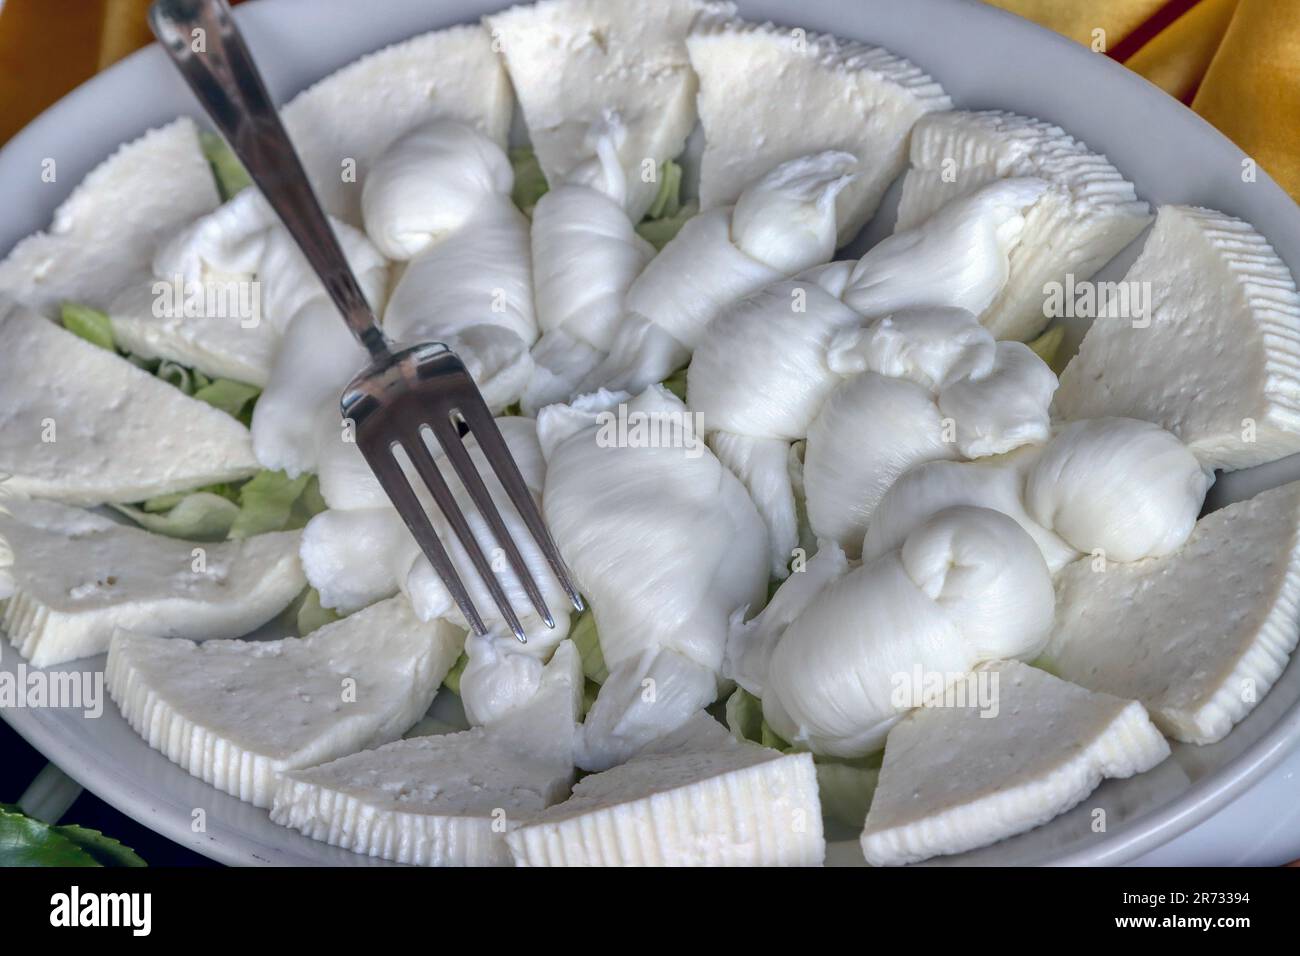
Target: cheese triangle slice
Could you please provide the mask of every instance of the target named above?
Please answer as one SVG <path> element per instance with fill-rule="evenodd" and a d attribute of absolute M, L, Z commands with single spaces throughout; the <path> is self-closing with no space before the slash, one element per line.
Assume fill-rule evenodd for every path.
<path fill-rule="evenodd" d="M 108 350 L 91 343 L 20 306 L 11 306 L 6 314 L 0 302 L 0 472 L 9 476 L 4 487 L 14 493 L 88 505 L 110 502 L 132 502 L 250 476 L 258 470 L 248 429 L 228 414 L 192 397 Z"/>
<path fill-rule="evenodd" d="M 580 657 L 571 641 L 557 646 L 534 698 L 496 723 L 458 733 L 411 738 L 286 775 L 275 797 L 271 819 L 316 839 L 363 854 L 415 865 L 507 865 L 512 861 L 504 838 L 507 831 L 567 794 L 573 778 L 573 735 L 581 698 L 582 678 Z"/>
<path fill-rule="evenodd" d="M 193 220 L 217 207 L 220 201 L 213 172 L 200 146 L 197 127 L 190 118 L 182 118 L 124 145 L 87 175 L 55 212 L 50 228 L 21 240 L 0 264 L 0 292 L 50 317 L 57 317 L 64 301 L 106 309 L 115 294 L 136 275 L 147 274 L 157 243 Z"/>
<path fill-rule="evenodd" d="M 617 149 L 628 187 L 626 206 L 633 223 L 640 220 L 658 193 L 660 163 L 678 157 L 696 120 L 695 101 L 697 85 L 683 41 L 696 17 L 711 5 L 697 0 L 658 0 L 648 7 L 642 0 L 544 0 L 488 16 L 484 21 L 504 57 L 539 163 L 552 188 L 564 183 L 574 168 L 592 157 L 587 131 L 613 111 L 627 134 Z M 655 177 L 643 176 L 651 162 Z"/>
<path fill-rule="evenodd" d="M 687 39 L 691 63 L 699 78 L 698 109 L 705 136 L 700 185 L 702 208 L 733 203 L 745 187 L 782 162 L 828 149 L 844 150 L 857 157 L 856 178 L 836 197 L 840 244 L 849 241 L 876 211 L 886 189 L 906 165 L 908 135 L 916 121 L 927 112 L 951 109 L 951 102 L 939 84 L 914 64 L 884 49 L 826 35 L 716 16 L 703 17 Z"/>
<path fill-rule="evenodd" d="M 442 622 L 421 623 L 403 599 L 394 597 L 300 638 L 266 641 L 223 640 L 198 643 L 119 630 L 112 641 L 105 673 L 108 690 L 129 724 L 154 748 L 195 776 L 255 806 L 270 807 L 281 774 L 396 739 L 424 715 L 461 648 L 464 633 Z"/>
<path fill-rule="evenodd" d="M 735 739 L 720 723 L 702 713 L 620 766 L 581 779 L 569 800 L 538 815 L 506 836 L 517 864 L 533 866 L 625 866 L 814 865 L 822 863 L 825 847 L 814 765 L 810 754 L 787 754 Z"/>
<path fill-rule="evenodd" d="M 1107 303 L 1109 312 L 1095 319 L 1075 356 L 1063 372 L 1054 408 L 1066 420 L 1111 416 L 1130 417 L 1156 422 L 1181 438 L 1207 467 L 1231 470 L 1267 462 L 1300 451 L 1300 301 L 1293 276 L 1266 240 L 1245 222 L 1208 209 L 1184 206 L 1163 206 L 1143 250 Z M 1145 290 L 1150 297 L 1150 315 L 1137 316 L 1131 297 Z"/>
<path fill-rule="evenodd" d="M 1139 703 L 1088 691 L 1017 661 L 983 665 L 972 677 L 988 681 L 996 707 L 987 718 L 979 706 L 928 707 L 914 710 L 890 732 L 875 794 L 860 839 L 867 862 L 878 866 L 914 863 L 937 855 L 961 853 L 1036 828 L 1081 802 L 1104 778 L 1132 776 L 1154 767 L 1169 755 L 1169 747 Z"/>
<path fill-rule="evenodd" d="M 1149 205 L 1136 199 L 1135 189 L 1103 155 L 1095 154 L 1056 125 L 1001 111 L 966 112 L 958 111 L 924 116 L 913 129 L 910 150 L 911 166 L 904 180 L 895 232 L 918 226 L 944 204 L 999 178 L 1032 177 L 1048 181 L 1050 188 L 1028 213 L 1020 242 L 1010 253 L 1010 278 L 980 319 L 998 339 L 1030 340 L 1045 327 L 1044 293 L 1047 283 L 1064 281 L 1069 274 L 1077 283 L 1089 279 L 1150 223 Z"/>
<path fill-rule="evenodd" d="M 1286 666 L 1300 630 L 1300 481 L 1227 506 L 1201 519 L 1183 548 L 1173 554 L 1128 564 L 1109 564 L 1099 573 L 1090 558 L 1073 563 L 1057 577 L 1057 625 L 1044 657 L 1045 665 L 1065 678 L 1093 689 L 1140 700 L 1166 734 L 1183 741 L 1205 745 L 1220 740 L 1263 699 Z"/>
<path fill-rule="evenodd" d="M 306 584 L 297 556 L 299 532 L 279 532 L 215 544 L 196 544 L 123 525 L 94 513 L 50 502 L 5 497 L 0 502 L 0 547 L 8 548 L 13 564 L 5 570 L 13 582 L 13 594 L 4 604 L 0 623 L 12 644 L 35 666 L 48 666 L 104 652 L 118 627 L 198 640 L 241 636 L 263 625 L 286 607 Z"/>
<path fill-rule="evenodd" d="M 513 100 L 508 79 L 493 49 L 488 33 L 477 25 L 466 25 L 424 34 L 369 54 L 341 68 L 293 98 L 282 110 L 283 119 L 324 210 L 354 226 L 361 226 L 361 190 L 370 166 L 399 136 L 434 119 L 455 119 L 470 125 L 504 147 L 512 116 Z"/>

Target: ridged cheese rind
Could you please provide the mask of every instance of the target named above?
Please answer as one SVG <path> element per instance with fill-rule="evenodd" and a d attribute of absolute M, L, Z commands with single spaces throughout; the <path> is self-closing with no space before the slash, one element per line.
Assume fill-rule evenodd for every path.
<path fill-rule="evenodd" d="M 8 476 L 4 485 L 8 492 L 85 505 L 135 501 L 252 476 L 258 469 L 248 428 L 228 414 L 192 397 L 108 350 L 91 343 L 21 306 L 0 304 L 0 472 Z"/>
<path fill-rule="evenodd" d="M 276 532 L 232 542 L 199 545 L 116 523 L 97 514 L 50 502 L 0 498 L 0 545 L 12 554 L 12 565 L 6 569 L 14 584 L 14 593 L 3 605 L 0 623 L 9 640 L 33 666 L 48 666 L 105 652 L 116 628 L 138 629 L 161 635 L 195 639 L 230 638 L 253 631 L 282 611 L 307 584 L 297 558 L 299 532 Z"/>
<path fill-rule="evenodd" d="M 556 649 L 534 698 L 492 724 L 457 733 L 410 738 L 286 775 L 275 796 L 271 819 L 319 840 L 367 855 L 426 867 L 507 865 L 512 861 L 505 839 L 506 832 L 566 795 L 573 780 L 573 731 L 580 703 L 582 678 L 580 658 L 573 644 L 566 641 Z"/>
<path fill-rule="evenodd" d="M 1264 237 L 1244 221 L 1201 207 L 1163 205 L 1142 252 L 1122 281 L 1150 287 L 1151 316 L 1097 317 L 1064 373 L 1054 402 L 1057 414 L 1066 420 L 1123 415 L 1155 422 L 1184 440 L 1205 467 L 1231 470 L 1263 463 L 1300 451 L 1300 300 L 1293 275 Z"/>
<path fill-rule="evenodd" d="M 582 779 L 574 788 L 573 796 L 509 833 L 506 839 L 519 866 L 700 866 L 819 865 L 825 852 L 815 768 L 810 754 L 787 754 L 738 740 L 712 718 L 702 714 L 620 766 Z"/>
<path fill-rule="evenodd" d="M 936 707 L 915 709 L 891 731 L 872 804 L 860 839 L 865 856 L 873 866 L 899 865 L 985 846 L 1039 826 L 1081 802 L 1106 778 L 1126 777 L 1149 770 L 1169 755 L 1168 745 L 1139 703 L 1088 691 L 1022 663 L 1007 661 L 984 665 L 980 670 L 997 677 L 997 715 L 983 718 L 978 707 Z"/>
<path fill-rule="evenodd" d="M 1087 558 L 1070 565 L 1057 578 L 1057 624 L 1043 660 L 1056 674 L 1089 688 L 1140 700 L 1163 731 L 1179 740 L 1202 745 L 1219 741 L 1262 700 L 1287 665 L 1300 631 L 1300 481 L 1227 506 L 1201 519 L 1185 545 L 1173 554 L 1128 564 L 1110 564 L 1100 573 Z"/>
<path fill-rule="evenodd" d="M 403 598 L 393 598 L 316 631 L 306 637 L 269 641 L 210 641 L 200 644 L 119 630 L 112 641 L 105 672 L 107 689 L 129 724 L 155 749 L 185 770 L 222 791 L 260 807 L 270 807 L 281 775 L 287 770 L 307 766 L 396 739 L 426 712 L 441 682 L 459 654 L 463 633 L 441 621 L 428 624 L 418 621 Z"/>
<path fill-rule="evenodd" d="M 0 295 L 12 297 L 50 318 L 56 318 L 64 301 L 106 309 L 115 294 L 134 278 L 147 275 L 157 243 L 196 218 L 216 208 L 220 201 L 213 172 L 200 146 L 197 127 L 191 119 L 183 117 L 121 146 L 88 175 L 56 210 L 50 228 L 21 240 L 0 264 Z"/>
<path fill-rule="evenodd" d="M 514 86 L 537 158 L 551 186 L 562 185 L 576 166 L 591 156 L 586 141 L 588 130 L 612 110 L 627 133 L 618 150 L 628 185 L 626 207 L 633 222 L 640 220 L 659 189 L 658 165 L 679 155 L 696 120 L 695 100 L 697 84 L 683 41 L 697 15 L 713 6 L 700 0 L 657 0 L 650 9 L 640 0 L 545 0 L 537 3 L 512 7 L 483 20 L 500 50 Z M 656 176 L 649 182 L 642 172 L 646 160 L 656 164 Z"/>
<path fill-rule="evenodd" d="M 948 200 L 963 196 L 996 179 L 1031 176 L 1048 181 L 1050 189 L 1027 214 L 1021 240 L 1011 252 L 1009 281 L 980 318 L 998 338 L 1029 340 L 1049 322 L 1044 313 L 1044 286 L 1072 274 L 1076 282 L 1087 280 L 1139 234 L 1151 221 L 1148 204 L 1137 199 L 1135 189 L 1104 155 L 1097 154 L 1054 124 L 1003 111 L 955 111 L 924 116 L 913 127 L 910 151 L 911 166 L 904 180 L 895 232 L 918 226 Z"/>
<path fill-rule="evenodd" d="M 513 100 L 509 82 L 486 31 L 477 25 L 464 25 L 427 33 L 373 52 L 334 72 L 290 100 L 282 109 L 283 121 L 325 211 L 355 226 L 361 226 L 361 191 L 370 165 L 401 135 L 433 119 L 462 120 L 504 147 L 512 118 Z M 355 177 L 344 180 L 344 162 L 355 162 Z"/>
<path fill-rule="evenodd" d="M 827 35 L 711 14 L 701 18 L 686 40 L 691 63 L 699 79 L 698 109 L 705 136 L 700 187 L 702 208 L 733 203 L 745 187 L 782 162 L 827 149 L 845 150 L 857 157 L 856 178 L 837 197 L 840 242 L 849 241 L 875 212 L 887 188 L 906 165 L 908 136 L 915 122 L 926 113 L 951 109 L 951 102 L 939 83 L 915 65 L 885 49 Z"/>

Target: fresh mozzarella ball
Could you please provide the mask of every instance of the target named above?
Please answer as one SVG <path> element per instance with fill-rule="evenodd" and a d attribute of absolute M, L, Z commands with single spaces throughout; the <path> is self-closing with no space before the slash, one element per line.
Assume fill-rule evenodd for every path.
<path fill-rule="evenodd" d="M 997 180 L 966 196 L 947 202 L 929 219 L 914 228 L 885 238 L 859 260 L 842 299 L 866 317 L 883 316 L 907 308 L 930 306 L 958 307 L 979 316 L 992 302 L 1009 277 L 1009 254 L 1018 242 L 1025 224 L 1025 212 L 1047 191 L 1048 183 L 1032 178 Z"/>
<path fill-rule="evenodd" d="M 446 240 L 428 248 L 408 263 L 393 291 L 384 318 L 384 328 L 392 339 L 405 343 L 436 341 L 475 325 L 495 325 L 511 330 L 529 347 L 539 336 L 534 311 L 528 221 L 507 196 L 493 196 L 478 204 L 474 216 Z"/>
<path fill-rule="evenodd" d="M 1127 562 L 1167 554 L 1179 548 L 1190 536 L 1212 479 L 1177 437 L 1155 424 L 1126 418 L 1104 418 L 1067 423 L 1048 444 L 1027 476 L 1025 495 L 1026 509 L 1037 522 L 1051 529 L 1080 552 L 1101 552 L 1109 560 Z"/>
<path fill-rule="evenodd" d="M 1046 442 L 1050 435 L 1050 403 L 1060 381 L 1043 360 L 1023 343 L 1005 341 L 997 343 L 994 365 L 987 374 L 955 380 L 939 391 L 938 405 L 942 415 L 955 421 L 957 447 L 965 457 L 974 458 L 1006 452 L 1025 444 Z"/>
<path fill-rule="evenodd" d="M 873 371 L 888 377 L 908 379 L 932 391 L 938 390 L 947 383 L 966 376 L 985 375 L 993 370 L 997 343 L 971 312 L 946 307 L 904 310 L 865 326 L 859 324 L 833 341 L 828 350 L 827 363 L 845 378 L 860 371 Z"/>
<path fill-rule="evenodd" d="M 258 189 L 247 188 L 206 216 L 202 217 L 159 246 L 151 266 L 155 275 L 168 281 L 178 276 L 188 282 L 234 282 L 256 280 L 260 317 L 282 334 L 304 304 L 327 296 L 324 288 L 290 235 Z M 347 260 L 373 309 L 382 310 L 387 284 L 387 262 L 361 231 L 331 217 L 330 221 Z"/>
<path fill-rule="evenodd" d="M 835 540 L 852 558 L 859 554 L 868 522 L 879 500 L 900 475 L 921 462 L 956 458 L 958 453 L 929 390 L 908 380 L 883 377 L 869 371 L 843 383 L 829 397 L 809 429 L 805 458 L 804 477 L 809 522 L 817 537 Z"/>
<path fill-rule="evenodd" d="M 854 758 L 878 749 L 898 717 L 916 705 L 914 696 L 900 693 L 916 676 L 964 674 L 986 659 L 1035 656 L 1051 630 L 1054 600 L 1051 578 L 1032 539 L 1008 517 L 985 509 L 958 507 L 934 514 L 906 538 L 901 549 L 884 554 L 833 580 L 809 601 L 784 630 L 771 654 L 763 705 L 764 715 L 777 734 L 820 753 Z"/>
<path fill-rule="evenodd" d="M 488 196 L 509 196 L 513 185 L 513 171 L 505 152 L 492 141 L 469 126 L 453 120 L 437 120 L 406 133 L 386 149 L 368 173 L 362 191 L 362 212 L 366 230 L 374 244 L 390 259 L 408 260 L 457 231 L 473 218 L 479 204 Z"/>
<path fill-rule="evenodd" d="M 347 614 L 397 593 L 402 576 L 418 552 L 418 547 L 396 511 L 389 506 L 353 510 L 327 510 L 313 517 L 302 532 L 299 554 L 308 581 L 319 593 L 322 606 Z"/>
<path fill-rule="evenodd" d="M 904 540 L 930 516 L 947 508 L 964 505 L 990 509 L 1011 517 L 1031 536 L 1038 546 L 1049 569 L 1053 573 L 1078 557 L 1078 552 L 1029 516 L 1023 502 L 1025 475 L 1042 449 L 1029 445 L 1007 456 L 971 462 L 943 461 L 927 462 L 911 469 L 896 481 L 878 503 L 867 529 L 862 552 L 865 561 L 901 548 Z"/>
<path fill-rule="evenodd" d="M 1033 658 L 1043 649 L 1052 625 L 1055 601 L 1051 575 L 1035 542 L 1012 518 L 987 508 L 955 507 L 939 512 L 906 537 L 900 552 L 902 563 L 915 584 L 958 622 L 963 638 L 978 660 Z"/>
<path fill-rule="evenodd" d="M 545 332 L 561 328 L 597 350 L 608 352 L 613 343 L 628 288 L 653 257 L 655 249 L 637 234 L 621 203 L 599 191 L 585 186 L 563 185 L 542 195 L 533 212 L 531 241 L 538 326 Z"/>
<path fill-rule="evenodd" d="M 777 734 L 794 743 L 806 745 L 816 752 L 840 756 L 860 756 L 879 749 L 889 729 L 908 708 L 895 702 L 896 681 L 918 666 L 927 671 L 962 674 L 978 663 L 952 616 L 924 593 L 909 576 L 897 552 L 872 561 L 830 583 L 788 627 L 772 654 L 763 714 Z"/>
<path fill-rule="evenodd" d="M 841 379 L 827 364 L 827 351 L 838 332 L 859 327 L 862 318 L 812 280 L 785 280 L 771 285 L 725 308 L 709 327 L 693 355 L 687 378 L 689 407 L 701 414 L 708 430 L 791 441 L 805 437 L 812 420 Z"/>
<path fill-rule="evenodd" d="M 791 444 L 781 439 L 760 438 L 716 431 L 709 438 L 709 445 L 722 464 L 741 481 L 753 500 L 767 528 L 771 562 L 771 573 L 776 578 L 785 578 L 794 547 L 798 543 L 799 523 L 792 477 Z"/>
<path fill-rule="evenodd" d="M 541 410 L 537 426 L 547 467 L 542 503 L 547 524 L 580 589 L 592 606 L 604 658 L 611 670 L 651 648 L 669 648 L 715 672 L 721 664 L 730 614 L 738 607 L 758 604 L 764 597 L 768 576 L 766 531 L 752 501 L 738 480 L 724 468 L 704 443 L 686 406 L 661 387 L 653 387 L 635 399 L 607 391 Z"/>
<path fill-rule="evenodd" d="M 540 688 L 545 657 L 550 655 L 558 641 L 519 643 L 511 633 L 490 633 L 482 637 L 471 632 L 466 638 L 465 649 L 468 659 L 460 681 L 460 696 L 470 725 L 478 726 L 497 722 L 510 711 L 531 700 Z"/>
<path fill-rule="evenodd" d="M 858 162 L 853 155 L 842 151 L 825 151 L 782 163 L 745 188 L 737 200 L 732 218 L 731 235 L 736 246 L 754 258 L 789 276 L 826 260 L 834 253 L 837 230 L 835 203 L 837 195 L 853 178 L 852 171 Z"/>

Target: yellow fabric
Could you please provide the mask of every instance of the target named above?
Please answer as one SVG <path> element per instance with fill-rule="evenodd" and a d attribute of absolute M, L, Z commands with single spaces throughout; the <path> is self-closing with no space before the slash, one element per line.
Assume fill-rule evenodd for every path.
<path fill-rule="evenodd" d="M 1174 96 L 1187 101 L 1202 116 L 1217 127 L 1296 198 L 1300 200 L 1300 0 L 1201 0 L 1127 57 L 1125 64 Z M 986 0 L 994 5 L 1029 18 L 1091 47 L 1093 28 L 1106 29 L 1107 50 L 1113 51 L 1119 43 L 1166 7 L 1168 0 Z"/>
<path fill-rule="evenodd" d="M 1295 197 L 1300 198 L 1300 0 L 1201 0 L 1130 54 L 1125 64 L 1174 96 L 1186 101 L 1239 145 Z M 0 7 L 0 144 L 10 137 L 48 105 L 95 73 L 150 40 L 144 16 L 150 0 L 5 0 Z M 985 0 L 1040 23 L 1094 49 L 1125 50 L 1148 32 L 1144 26 L 1182 0 Z"/>

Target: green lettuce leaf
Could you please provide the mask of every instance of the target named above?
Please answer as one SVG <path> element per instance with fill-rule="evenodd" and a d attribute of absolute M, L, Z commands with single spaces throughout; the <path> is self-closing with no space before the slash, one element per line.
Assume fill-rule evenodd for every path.
<path fill-rule="evenodd" d="M 658 250 L 662 250 L 665 245 L 674 238 L 687 221 L 699 211 L 698 203 L 693 200 L 686 203 L 673 215 L 657 219 L 646 219 L 636 226 L 636 232 Z"/>
<path fill-rule="evenodd" d="M 75 303 L 66 302 L 61 305 L 61 321 L 64 328 L 91 343 L 116 353 L 115 339 L 110 318 L 105 312 Z"/>
<path fill-rule="evenodd" d="M 518 208 L 527 215 L 531 216 L 533 208 L 549 188 L 548 184 L 533 149 L 524 147 L 509 150 L 509 158 L 514 171 L 514 184 L 512 192 L 512 198 Z"/>
<path fill-rule="evenodd" d="M 854 831 L 862 829 L 879 778 L 879 769 L 857 766 L 852 763 L 814 758 L 823 816 L 839 823 Z"/>
<path fill-rule="evenodd" d="M 221 198 L 226 201 L 251 184 L 251 180 L 245 168 L 220 135 L 210 131 L 201 131 L 200 136 L 201 148 L 213 171 Z"/>
<path fill-rule="evenodd" d="M 109 505 L 147 531 L 171 537 L 197 541 L 225 541 L 240 512 L 240 507 L 227 498 L 212 493 L 200 491 L 181 496 L 170 508 L 159 510 L 155 499 L 155 511 L 128 505 Z"/>
<path fill-rule="evenodd" d="M 725 712 L 726 723 L 738 740 L 757 742 L 761 741 L 761 730 L 763 722 L 761 700 L 738 686 L 726 701 Z"/>
<path fill-rule="evenodd" d="M 323 607 L 320 602 L 320 593 L 314 588 L 308 588 L 296 612 L 296 625 L 298 636 L 304 636 L 322 627 L 342 619 L 336 611 Z"/>
<path fill-rule="evenodd" d="M 101 867 L 114 866 L 141 867 L 146 865 L 139 856 L 119 842 L 96 831 L 72 825 L 50 825 L 26 815 L 16 805 L 0 804 L 0 867 Z"/>
<path fill-rule="evenodd" d="M 468 664 L 468 657 L 466 653 L 462 652 L 445 677 L 442 685 L 459 696 L 460 690 L 460 683 L 461 677 Z"/>
<path fill-rule="evenodd" d="M 207 380 L 204 376 L 202 384 L 198 380 L 200 373 L 195 372 L 195 387 L 193 397 L 222 410 L 247 425 L 251 425 L 251 416 L 253 405 L 262 392 L 258 387 L 226 379 Z"/>
<path fill-rule="evenodd" d="M 667 379 L 663 381 L 662 385 L 683 402 L 686 402 L 687 386 L 687 368 L 683 368 L 672 374 Z"/>
<path fill-rule="evenodd" d="M 670 160 L 664 163 L 658 191 L 645 215 L 644 219 L 657 220 L 677 216 L 682 208 L 680 194 L 682 178 L 682 168 L 676 163 Z"/>
<path fill-rule="evenodd" d="M 603 684 L 608 679 L 609 673 L 603 657 L 594 617 L 589 608 L 579 614 L 573 623 L 569 635 L 580 655 L 583 671 L 586 678 L 598 685 Z"/>
<path fill-rule="evenodd" d="M 1028 347 L 1038 355 L 1058 376 L 1062 370 L 1058 365 L 1062 346 L 1065 338 L 1065 327 L 1059 325 L 1047 330 L 1034 340 L 1028 343 Z"/>
<path fill-rule="evenodd" d="M 263 470 L 239 487 L 240 513 L 229 532 L 230 539 L 242 539 L 259 534 L 303 527 L 311 515 L 305 512 L 310 509 L 295 507 L 314 480 L 314 476 L 305 474 L 291 480 L 284 471 Z"/>

